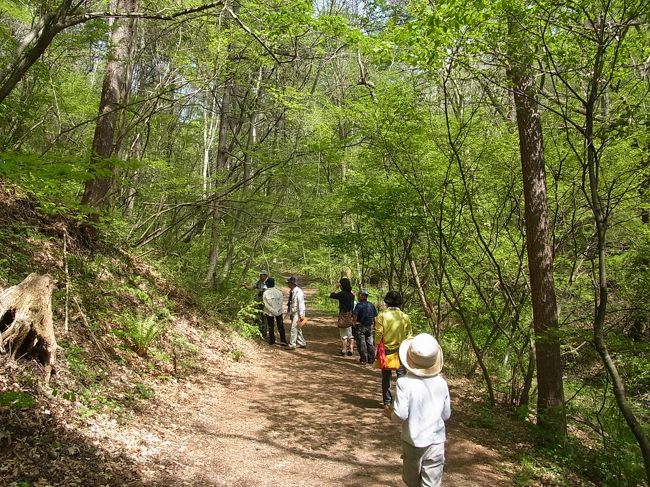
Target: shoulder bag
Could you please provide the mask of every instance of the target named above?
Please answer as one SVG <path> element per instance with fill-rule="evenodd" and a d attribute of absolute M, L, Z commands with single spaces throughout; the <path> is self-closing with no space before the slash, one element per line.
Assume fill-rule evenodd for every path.
<path fill-rule="evenodd" d="M 350 327 L 354 325 L 354 317 L 352 312 L 344 312 L 339 314 L 337 322 L 337 327 L 340 328 L 346 328 Z"/>
<path fill-rule="evenodd" d="M 375 361 L 377 368 L 384 370 L 396 370 L 400 367 L 399 352 L 395 351 L 396 352 L 386 355 L 386 349 L 384 344 L 383 335 L 383 318 L 382 321 L 382 331 L 381 329 L 382 336 L 376 348 L 376 361 Z"/>

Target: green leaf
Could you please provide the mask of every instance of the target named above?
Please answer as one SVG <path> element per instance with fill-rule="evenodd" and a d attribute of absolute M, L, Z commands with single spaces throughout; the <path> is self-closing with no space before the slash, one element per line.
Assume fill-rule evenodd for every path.
<path fill-rule="evenodd" d="M 32 397 L 28 394 L 23 392 L 17 391 L 7 391 L 5 392 L 0 392 L 0 406 L 7 406 L 13 409 L 25 409 L 30 408 L 34 405 L 34 401 Z"/>

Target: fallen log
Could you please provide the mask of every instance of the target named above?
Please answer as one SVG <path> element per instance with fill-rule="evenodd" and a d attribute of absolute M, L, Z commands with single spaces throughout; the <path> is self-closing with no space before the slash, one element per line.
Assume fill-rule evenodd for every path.
<path fill-rule="evenodd" d="M 32 273 L 19 284 L 0 291 L 0 354 L 10 354 L 11 358 L 31 357 L 35 358 L 45 367 L 45 379 L 47 383 L 54 369 L 57 346 L 53 327 L 52 308 L 52 293 L 54 285 L 52 278 L 47 275 L 39 275 Z"/>

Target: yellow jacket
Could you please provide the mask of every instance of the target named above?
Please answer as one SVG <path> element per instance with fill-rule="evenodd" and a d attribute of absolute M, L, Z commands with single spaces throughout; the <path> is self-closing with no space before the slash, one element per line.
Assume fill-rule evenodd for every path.
<path fill-rule="evenodd" d="M 407 314 L 403 313 L 399 308 L 388 308 L 380 313 L 376 318 L 375 327 L 375 342 L 377 345 L 383 337 L 385 349 L 393 351 L 398 350 L 402 341 L 412 336 L 412 327 L 410 319 Z"/>

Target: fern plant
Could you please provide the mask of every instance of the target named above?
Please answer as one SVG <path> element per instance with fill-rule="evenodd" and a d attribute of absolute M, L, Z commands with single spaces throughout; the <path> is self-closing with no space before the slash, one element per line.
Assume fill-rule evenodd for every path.
<path fill-rule="evenodd" d="M 251 302 L 240 309 L 231 324 L 239 334 L 247 338 L 258 338 L 262 337 L 259 326 L 260 314 L 259 304 L 256 302 Z"/>
<path fill-rule="evenodd" d="M 148 357 L 148 352 L 149 348 L 153 342 L 159 335 L 164 328 L 164 323 L 159 321 L 155 315 L 151 315 L 145 316 L 141 314 L 134 315 L 128 314 L 122 317 L 120 321 L 121 328 L 114 333 L 127 341 L 136 354 L 144 358 Z"/>

